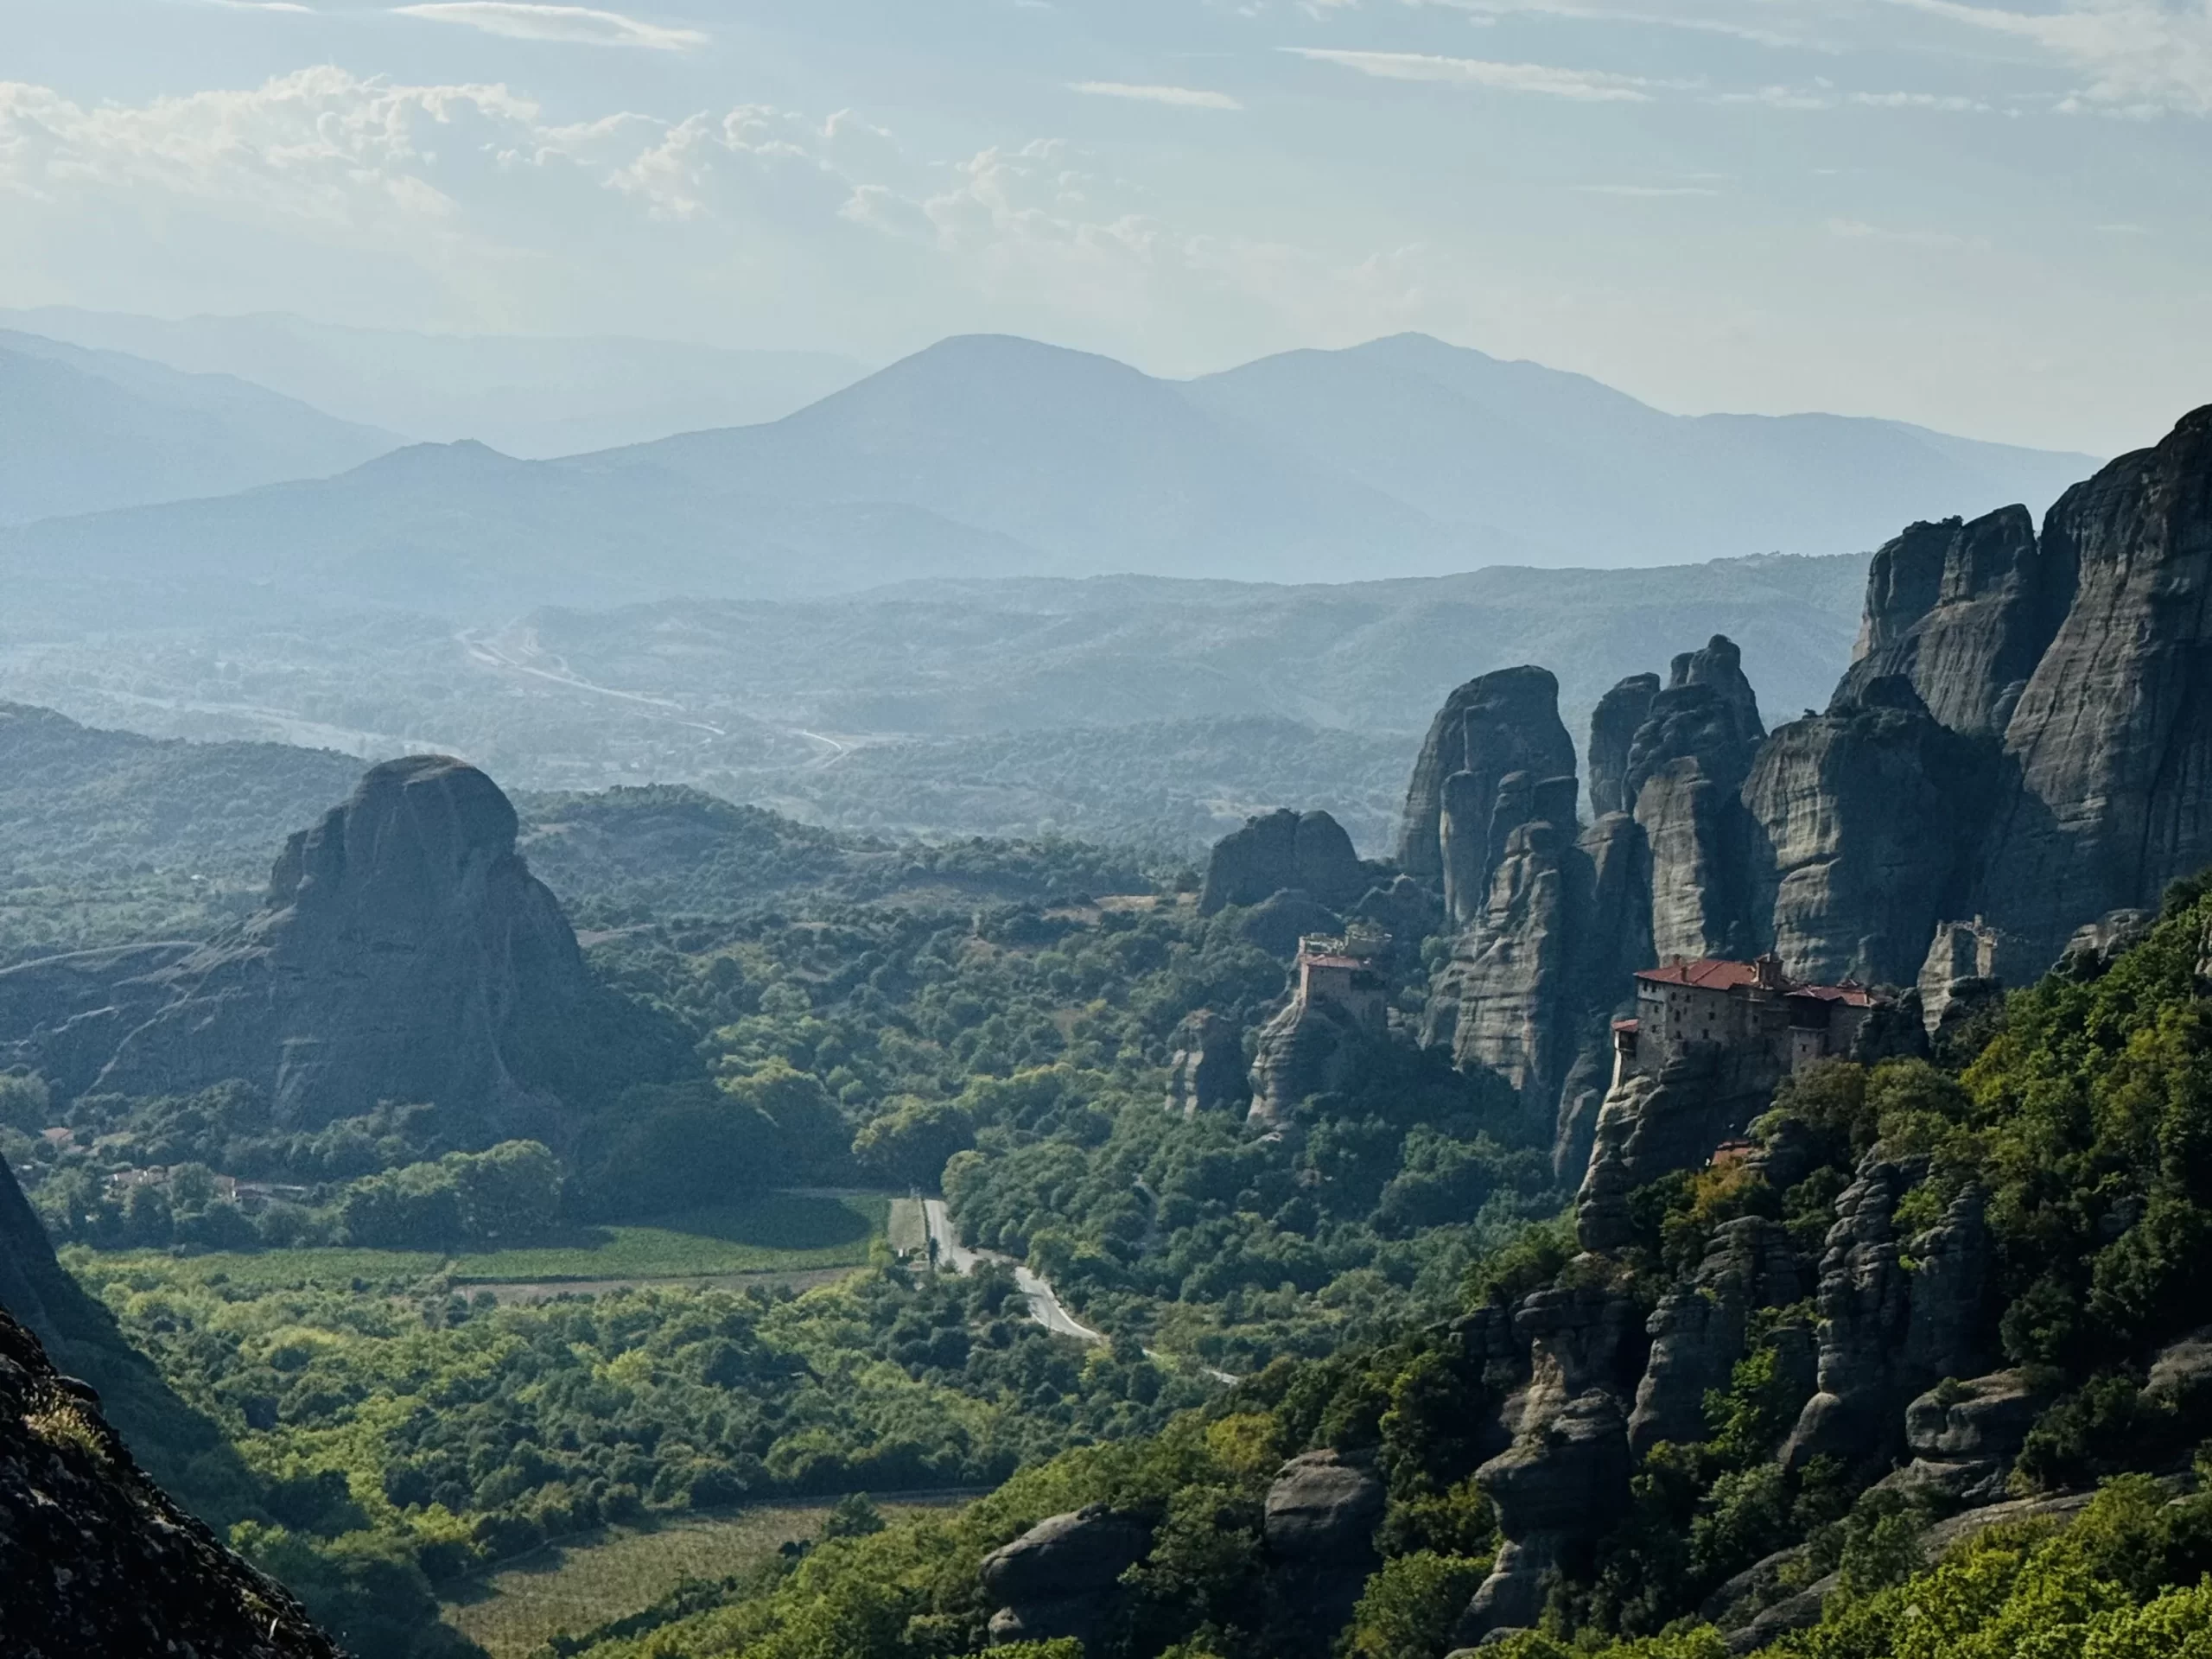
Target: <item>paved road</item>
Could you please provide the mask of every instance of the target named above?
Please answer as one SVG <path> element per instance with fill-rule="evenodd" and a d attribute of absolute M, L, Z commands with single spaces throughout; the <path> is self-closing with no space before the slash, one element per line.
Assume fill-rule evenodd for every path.
<path fill-rule="evenodd" d="M 1012 1268 L 1017 1287 L 1027 1302 L 1031 1319 L 1050 1331 L 1088 1343 L 1106 1343 L 1106 1335 L 1079 1322 L 1065 1308 L 1049 1283 L 1024 1265 L 998 1252 L 971 1249 L 962 1244 L 943 1199 L 926 1198 L 922 1201 L 928 1236 L 935 1247 L 934 1258 L 938 1264 L 963 1276 L 988 1262 Z"/>

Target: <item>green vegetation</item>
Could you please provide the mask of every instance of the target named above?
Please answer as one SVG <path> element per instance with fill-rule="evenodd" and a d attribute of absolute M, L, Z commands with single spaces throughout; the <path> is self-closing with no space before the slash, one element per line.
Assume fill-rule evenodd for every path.
<path fill-rule="evenodd" d="M 1128 1346 L 1087 1351 L 1031 1323 L 1007 1275 L 915 1279 L 886 1266 L 812 1293 L 652 1289 L 506 1308 L 436 1277 L 282 1286 L 234 1278 L 204 1258 L 180 1262 L 77 1250 L 69 1262 L 188 1402 L 219 1424 L 243 1457 L 251 1484 L 232 1493 L 233 1541 L 291 1585 L 361 1659 L 442 1652 L 434 1587 L 566 1535 L 610 1524 L 715 1511 L 765 1497 L 988 1486 L 1069 1444 L 1142 1435 L 1212 1389 L 1201 1377 L 1175 1375 Z"/>
<path fill-rule="evenodd" d="M 648 1629 L 684 1603 L 718 1599 L 790 1547 L 806 1543 L 840 1514 L 827 1503 L 785 1501 L 753 1505 L 726 1516 L 686 1516 L 653 1524 L 603 1529 L 546 1547 L 513 1563 L 448 1588 L 447 1622 L 495 1659 L 526 1659 L 557 1637 L 581 1647 L 593 1630 L 615 1624 Z M 890 1521 L 944 1507 L 886 1501 L 878 1509 Z"/>

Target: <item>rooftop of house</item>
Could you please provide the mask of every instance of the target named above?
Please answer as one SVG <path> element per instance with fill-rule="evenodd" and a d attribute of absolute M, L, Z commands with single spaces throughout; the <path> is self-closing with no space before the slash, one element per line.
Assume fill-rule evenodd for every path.
<path fill-rule="evenodd" d="M 1783 976 L 1773 957 L 1761 962 L 1744 962 L 1719 958 L 1677 962 L 1637 972 L 1636 978 L 1648 983 L 1722 992 L 1764 988 L 1793 997 L 1807 997 L 1853 1007 L 1872 1007 L 1876 998 L 1867 988 L 1849 981 L 1833 986 L 1812 984 Z"/>

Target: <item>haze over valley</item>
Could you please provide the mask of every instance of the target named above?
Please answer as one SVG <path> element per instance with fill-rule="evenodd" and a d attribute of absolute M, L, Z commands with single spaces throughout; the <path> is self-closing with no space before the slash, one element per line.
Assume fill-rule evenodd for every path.
<path fill-rule="evenodd" d="M 2212 0 L 1663 0 L 1631 9 L 1547 0 L 11 0 L 0 98 L 0 1659 L 2209 1659 L 2212 1629 Z"/>

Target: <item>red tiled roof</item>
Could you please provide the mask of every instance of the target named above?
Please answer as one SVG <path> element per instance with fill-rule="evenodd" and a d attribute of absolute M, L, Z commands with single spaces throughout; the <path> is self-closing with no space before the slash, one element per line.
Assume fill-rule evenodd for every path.
<path fill-rule="evenodd" d="M 1655 983 L 1719 991 L 1758 985 L 1758 964 L 1716 958 L 1705 958 L 1637 972 L 1637 979 Z M 1786 979 L 1782 988 L 1786 995 L 1863 1007 L 1873 1006 L 1874 997 L 1865 987 L 1849 982 L 1839 986 L 1813 985 Z"/>
<path fill-rule="evenodd" d="M 1611 1029 L 1617 1033 L 1638 1031 L 1640 1027 L 1640 1021 L 1635 1018 L 1615 1019 L 1611 1022 Z"/>
<path fill-rule="evenodd" d="M 1306 964 L 1312 966 L 1353 970 L 1367 969 L 1373 964 L 1366 959 L 1342 955 L 1307 955 L 1301 959 Z"/>
<path fill-rule="evenodd" d="M 1755 984 L 1758 975 L 1755 964 L 1715 958 L 1707 958 L 1639 971 L 1635 977 L 1646 982 L 1719 990 Z"/>

